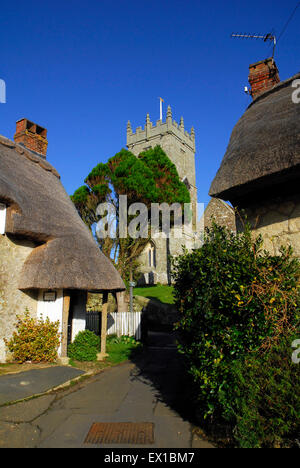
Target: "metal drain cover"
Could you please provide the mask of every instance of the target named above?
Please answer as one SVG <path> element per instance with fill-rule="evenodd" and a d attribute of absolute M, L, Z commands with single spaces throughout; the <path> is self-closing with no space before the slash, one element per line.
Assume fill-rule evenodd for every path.
<path fill-rule="evenodd" d="M 93 423 L 85 440 L 85 443 L 96 444 L 133 444 L 146 445 L 154 443 L 154 424 L 145 422 L 140 423 L 126 422 L 118 422 L 114 423 Z"/>

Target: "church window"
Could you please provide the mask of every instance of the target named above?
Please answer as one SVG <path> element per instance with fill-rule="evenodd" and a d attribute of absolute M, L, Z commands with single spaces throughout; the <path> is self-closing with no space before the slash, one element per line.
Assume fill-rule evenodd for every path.
<path fill-rule="evenodd" d="M 156 267 L 156 249 L 154 245 L 152 244 L 150 244 L 148 251 L 148 255 L 149 267 Z"/>
<path fill-rule="evenodd" d="M 189 191 L 191 188 L 191 184 L 189 182 L 187 177 L 185 176 L 182 180 L 182 181 L 186 186 Z"/>

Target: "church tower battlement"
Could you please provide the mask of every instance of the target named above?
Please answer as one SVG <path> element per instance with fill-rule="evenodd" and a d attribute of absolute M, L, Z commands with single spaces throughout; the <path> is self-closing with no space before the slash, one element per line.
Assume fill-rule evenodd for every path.
<path fill-rule="evenodd" d="M 195 134 L 193 126 L 190 133 L 184 129 L 184 121 L 182 116 L 179 124 L 172 119 L 172 114 L 171 107 L 168 106 L 166 121 L 158 120 L 154 126 L 150 120 L 149 113 L 146 117 L 146 121 L 144 129 L 141 126 L 136 128 L 136 132 L 133 133 L 130 122 L 128 120 L 127 129 L 127 146 L 129 149 L 142 143 L 149 142 L 149 146 L 153 147 L 152 140 L 157 140 L 157 138 L 161 139 L 164 135 L 171 134 L 180 141 L 182 145 L 186 145 L 189 149 L 195 153 Z"/>

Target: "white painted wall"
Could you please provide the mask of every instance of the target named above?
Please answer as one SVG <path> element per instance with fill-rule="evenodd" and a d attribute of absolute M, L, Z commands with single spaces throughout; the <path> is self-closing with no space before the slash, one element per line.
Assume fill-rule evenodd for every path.
<path fill-rule="evenodd" d="M 6 205 L 0 203 L 0 233 L 1 235 L 5 234 L 6 218 Z"/>
<path fill-rule="evenodd" d="M 48 317 L 51 322 L 59 321 L 60 324 L 59 329 L 59 333 L 62 333 L 62 325 L 63 303 L 63 290 L 57 290 L 57 295 L 56 300 L 52 302 L 48 302 L 43 300 L 43 295 L 46 290 L 40 290 L 39 293 L 37 309 L 37 314 L 39 318 L 41 317 L 44 321 Z M 61 345 L 58 351 L 59 356 L 61 352 Z"/>

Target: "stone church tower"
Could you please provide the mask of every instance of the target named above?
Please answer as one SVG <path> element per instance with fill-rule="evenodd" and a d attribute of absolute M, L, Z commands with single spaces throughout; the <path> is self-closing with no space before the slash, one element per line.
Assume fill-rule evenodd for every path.
<path fill-rule="evenodd" d="M 197 195 L 195 165 L 195 133 L 193 127 L 190 133 L 184 129 L 184 122 L 182 117 L 179 124 L 173 121 L 170 105 L 167 110 L 167 114 L 166 121 L 158 120 L 154 126 L 150 119 L 149 114 L 147 114 L 145 128 L 139 126 L 134 134 L 128 120 L 127 129 L 127 149 L 137 156 L 142 152 L 158 145 L 162 148 L 170 159 L 176 166 L 180 179 L 185 183 L 190 193 L 193 214 L 192 223 L 192 229 L 194 232 L 189 235 L 184 234 L 182 238 L 173 238 L 171 234 L 170 239 L 153 239 L 146 247 L 140 258 L 142 276 L 141 283 L 152 284 L 158 283 L 165 284 L 170 283 L 170 266 L 168 256 L 181 254 L 183 244 L 188 249 L 195 247 L 197 224 Z"/>

